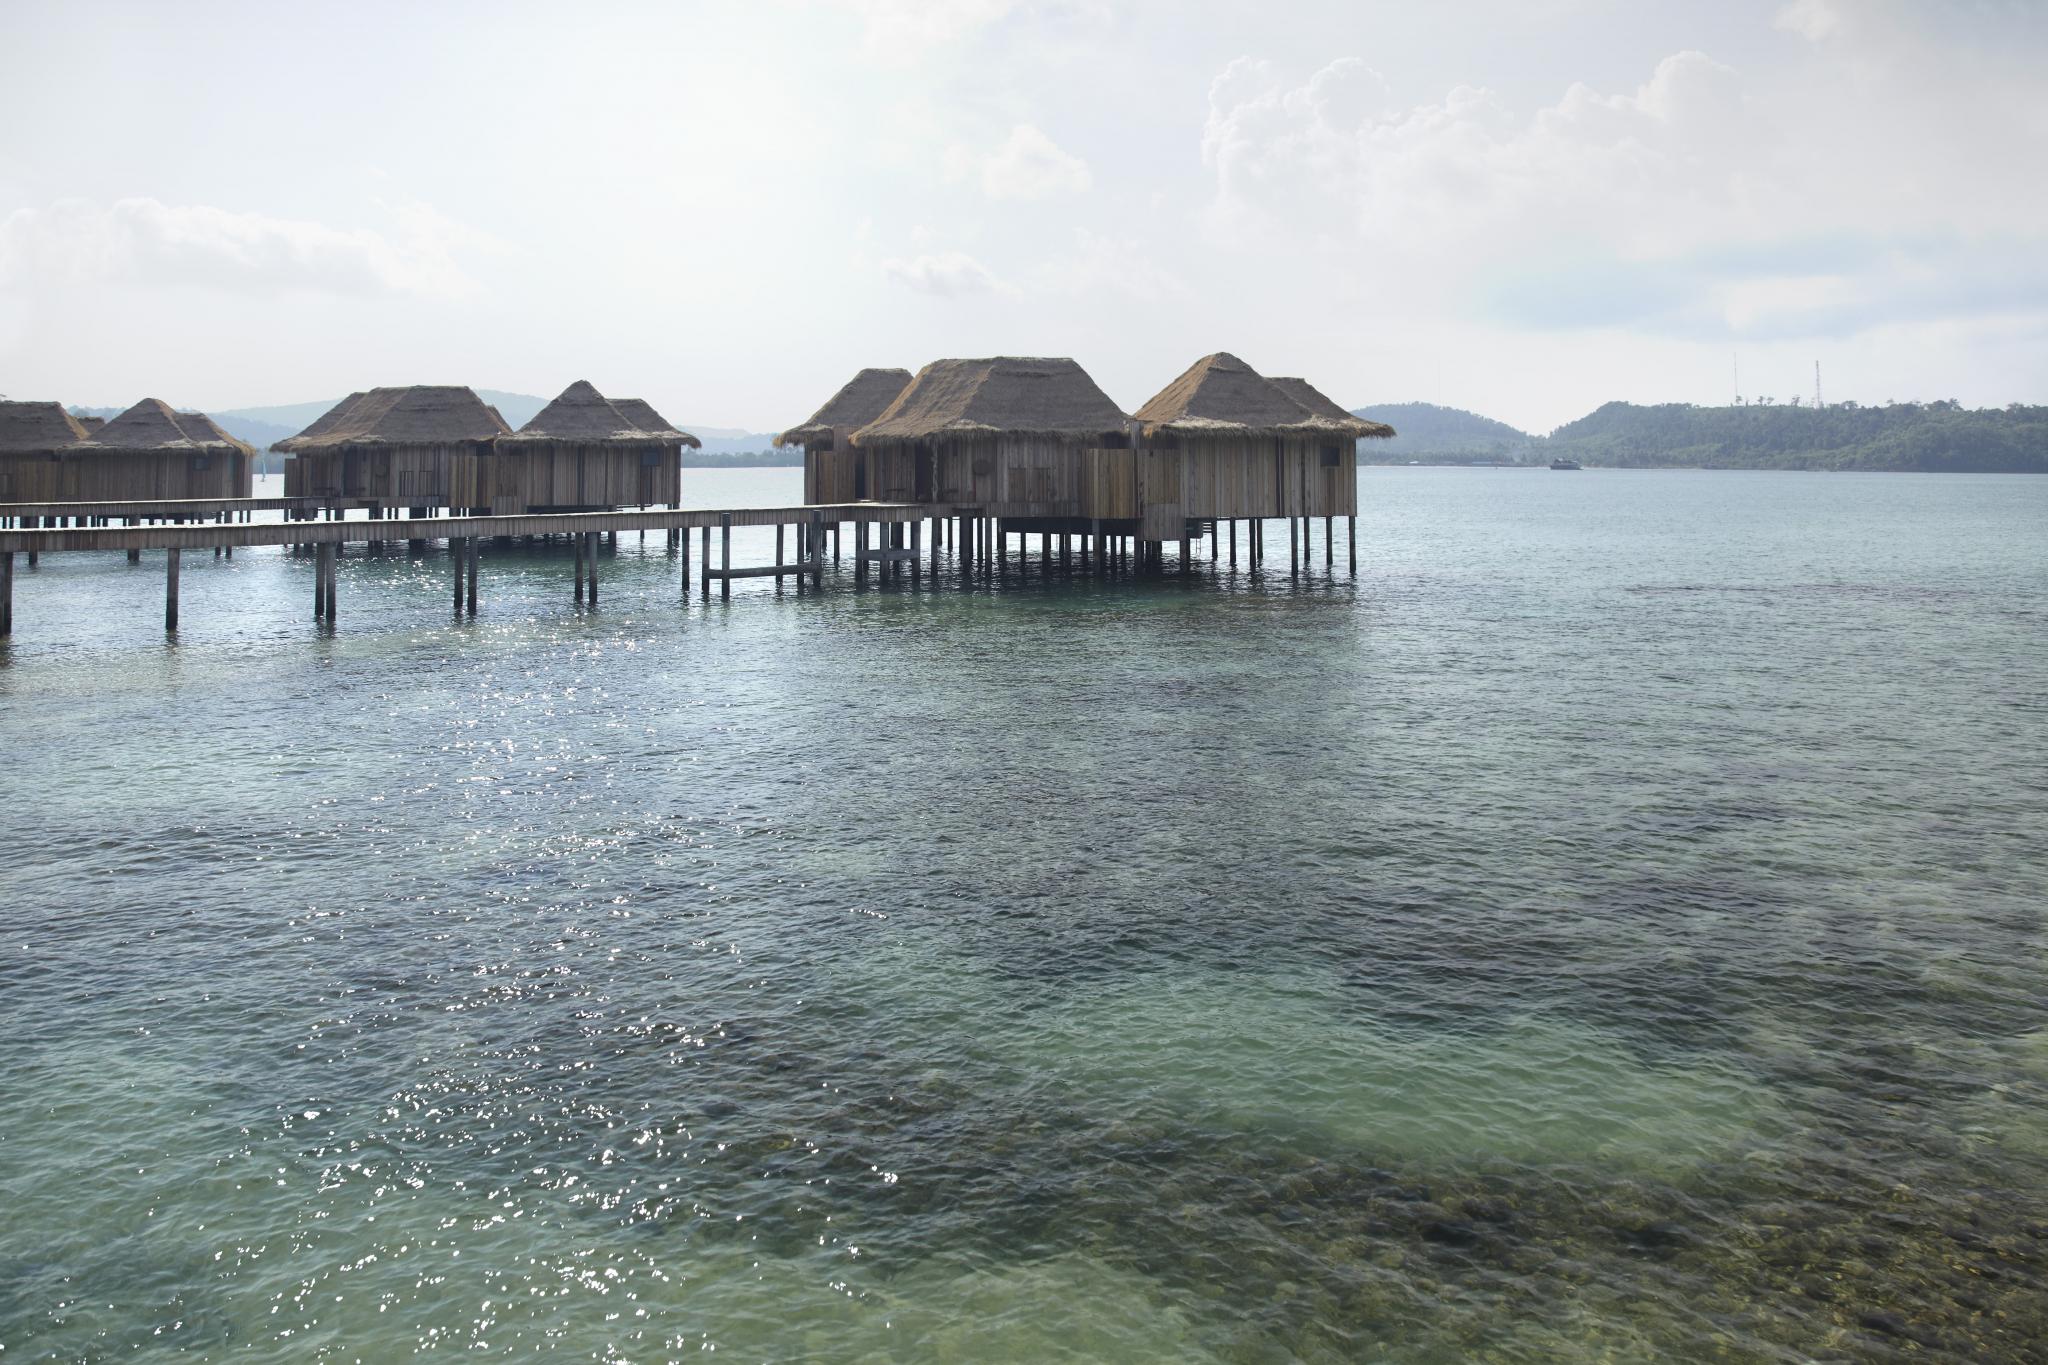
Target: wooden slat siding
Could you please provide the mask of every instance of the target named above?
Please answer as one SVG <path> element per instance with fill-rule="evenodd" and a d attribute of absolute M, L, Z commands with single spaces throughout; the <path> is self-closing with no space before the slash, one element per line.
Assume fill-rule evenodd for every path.
<path fill-rule="evenodd" d="M 193 469 L 191 452 L 116 451 L 40 458 L 21 457 L 14 467 L 17 475 L 7 493 L 11 500 L 26 502 L 103 502 L 247 498 L 254 492 L 252 459 L 237 452 L 208 454 L 206 469 Z"/>
<path fill-rule="evenodd" d="M 1136 518 L 1141 514 L 1138 493 L 1138 451 L 1129 449 L 1090 448 L 1080 452 L 1084 471 L 1081 516 L 1101 520 L 1116 520 Z"/>

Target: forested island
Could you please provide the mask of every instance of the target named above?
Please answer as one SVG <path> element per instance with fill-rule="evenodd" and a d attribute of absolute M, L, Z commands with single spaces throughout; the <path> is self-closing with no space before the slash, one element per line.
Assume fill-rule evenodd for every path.
<path fill-rule="evenodd" d="M 1996 409 L 1966 409 L 1953 400 L 1864 406 L 1850 402 L 1821 407 L 1763 404 L 1717 407 L 1682 404 L 1638 405 L 1614 401 L 1544 437 L 1526 435 L 1479 416 L 1418 403 L 1359 409 L 1360 415 L 1416 431 L 1418 438 L 1404 450 L 1391 441 L 1363 443 L 1361 459 L 1381 463 L 1541 463 L 1566 458 L 1590 467 L 1775 469 L 2048 473 L 2048 406 L 2013 405 Z"/>

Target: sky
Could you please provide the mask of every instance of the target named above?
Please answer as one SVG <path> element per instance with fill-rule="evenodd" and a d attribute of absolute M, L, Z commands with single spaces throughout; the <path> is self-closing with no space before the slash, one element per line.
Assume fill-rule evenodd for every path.
<path fill-rule="evenodd" d="M 708 3 L 0 3 L 0 395 L 100 406 L 151 396 L 213 410 L 324 399 L 373 385 L 446 382 L 550 396 L 580 377 L 688 423 L 759 431 L 794 426 L 861 367 L 997 354 L 1074 356 L 1129 411 L 1205 353 L 1227 349 L 1266 373 L 1303 375 L 1347 406 L 1418 400 L 1469 408 L 1540 433 L 1609 401 L 1727 403 L 1734 395 L 1811 398 L 1818 362 L 1828 402 L 1956 398 L 1971 406 L 2048 401 L 2048 10 L 2026 0 L 1822 0 L 1209 3 L 1205 0 L 755 0 Z"/>

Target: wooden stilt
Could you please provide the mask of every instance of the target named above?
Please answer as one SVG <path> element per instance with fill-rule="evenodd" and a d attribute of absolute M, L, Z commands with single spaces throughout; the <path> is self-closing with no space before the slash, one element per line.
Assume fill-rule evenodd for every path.
<path fill-rule="evenodd" d="M 785 561 L 785 526 L 778 522 L 775 528 L 775 557 L 774 562 L 778 570 L 774 576 L 775 582 L 778 587 L 782 586 L 783 575 L 780 570 Z"/>
<path fill-rule="evenodd" d="M 1334 519 L 1333 515 L 1325 515 L 1325 564 L 1326 570 L 1332 570 L 1334 566 L 1334 536 L 1333 531 Z"/>
<path fill-rule="evenodd" d="M 909 562 L 911 579 L 914 586 L 921 581 L 922 567 L 922 519 L 912 521 L 908 524 L 909 548 L 912 552 Z"/>
<path fill-rule="evenodd" d="M 812 517 L 810 542 L 811 546 L 811 567 L 813 587 L 822 588 L 823 546 L 823 529 L 822 513 L 812 512 Z"/>
<path fill-rule="evenodd" d="M 598 536 L 594 532 L 588 536 L 589 546 L 586 556 L 588 583 L 588 602 L 591 607 L 597 606 L 599 593 L 598 546 Z"/>
<path fill-rule="evenodd" d="M 705 600 L 709 599 L 712 567 L 710 543 L 711 539 L 711 531 L 708 525 L 701 530 L 700 558 L 702 566 L 701 593 Z"/>
<path fill-rule="evenodd" d="M 316 622 L 325 620 L 326 592 L 326 546 L 322 544 L 316 548 L 314 571 L 314 588 L 312 616 Z"/>
<path fill-rule="evenodd" d="M 731 591 L 731 579 L 729 575 L 731 567 L 731 514 L 721 514 L 721 570 L 727 575 L 721 578 L 721 600 L 729 600 Z"/>
<path fill-rule="evenodd" d="M 587 540 L 581 534 L 572 536 L 574 557 L 574 599 L 577 605 L 582 605 L 586 599 L 586 554 Z"/>
<path fill-rule="evenodd" d="M 1357 564 L 1356 513 L 1347 518 L 1349 547 L 1349 571 L 1351 576 L 1356 577 Z"/>
<path fill-rule="evenodd" d="M 180 564 L 181 551 L 175 547 L 166 551 L 166 578 L 165 627 L 167 632 L 174 632 L 178 629 Z"/>
<path fill-rule="evenodd" d="M 466 614 L 473 617 L 476 613 L 478 597 L 478 579 L 480 575 L 480 558 L 481 536 L 469 536 L 466 541 L 467 545 L 468 570 L 465 592 Z"/>
<path fill-rule="evenodd" d="M 12 551 L 0 552 L 0 636 L 11 636 L 13 623 L 13 599 L 14 555 Z"/>
<path fill-rule="evenodd" d="M 1299 526 L 1298 519 L 1289 514 L 1288 520 L 1290 536 L 1290 576 L 1298 579 L 1300 574 L 1300 561 Z"/>
<path fill-rule="evenodd" d="M 461 613 L 463 608 L 467 555 L 467 547 L 463 538 L 457 537 L 450 540 L 450 549 L 453 566 L 453 611 L 458 617 Z"/>

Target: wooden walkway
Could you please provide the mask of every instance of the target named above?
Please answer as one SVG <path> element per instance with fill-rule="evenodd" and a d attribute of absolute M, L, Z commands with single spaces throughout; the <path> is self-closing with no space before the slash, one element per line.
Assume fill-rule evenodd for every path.
<path fill-rule="evenodd" d="M 0 503 L 0 524 L 18 524 L 22 519 L 73 518 L 105 518 L 217 520 L 232 514 L 262 511 L 296 511 L 317 513 L 328 509 L 351 510 L 372 506 L 366 501 L 316 497 L 254 497 L 229 499 L 151 500 L 104 502 L 54 502 Z"/>
<path fill-rule="evenodd" d="M 177 629 L 181 556 L 188 549 L 230 558 L 238 547 L 284 546 L 315 559 L 313 616 L 331 625 L 337 614 L 337 558 L 345 543 L 448 542 L 455 614 L 476 614 L 483 542 L 515 538 L 568 537 L 575 547 L 574 601 L 597 602 L 600 539 L 624 532 L 660 531 L 681 563 L 682 588 L 691 586 L 690 532 L 700 533 L 700 590 L 708 599 L 714 581 L 729 598 L 732 579 L 773 576 L 822 589 L 826 555 L 839 560 L 842 529 L 852 524 L 854 579 L 921 577 L 927 550 L 933 579 L 940 573 L 942 551 L 951 549 L 967 582 L 1004 576 L 1014 535 L 1020 572 L 1035 535 L 1045 572 L 1165 571 L 1165 542 L 1144 540 L 1134 524 L 1017 524 L 975 508 L 940 504 L 862 502 L 728 509 L 645 508 L 599 512 L 469 516 L 336 518 L 254 522 L 234 519 L 245 510 L 219 503 L 0 504 L 0 516 L 85 521 L 85 525 L 0 530 L 0 637 L 12 634 L 15 560 L 25 553 L 32 569 L 42 553 L 125 551 L 134 564 L 145 550 L 165 552 L 165 626 Z M 1239 565 L 1240 526 L 1247 570 L 1258 579 L 1265 563 L 1265 520 L 1226 521 L 1184 521 L 1178 566 L 1182 574 L 1194 571 L 1196 543 L 1207 540 L 1209 564 L 1219 569 L 1225 547 L 1231 572 Z M 773 561 L 765 565 L 734 567 L 730 535 L 735 528 L 775 529 Z M 1314 517 L 1287 517 L 1288 573 L 1296 581 L 1313 570 Z M 1322 517 L 1321 557 L 1326 574 L 1337 575 L 1338 517 Z M 1357 573 L 1356 517 L 1346 517 L 1344 531 L 1349 575 Z M 317 512 L 306 500 L 264 499 L 290 510 Z M 200 519 L 131 523 L 182 514 Z M 713 562 L 712 532 L 719 534 L 718 562 Z"/>
<path fill-rule="evenodd" d="M 942 505 L 859 502 L 785 507 L 699 510 L 657 509 L 599 512 L 280 522 L 189 521 L 164 524 L 0 530 L 0 635 L 12 634 L 15 557 L 25 552 L 32 567 L 41 554 L 74 551 L 128 551 L 132 561 L 144 550 L 165 551 L 166 629 L 177 629 L 181 552 L 212 550 L 230 555 L 238 547 L 269 546 L 311 547 L 316 559 L 314 618 L 332 622 L 336 615 L 336 550 L 342 543 L 448 540 L 454 567 L 455 610 L 475 613 L 482 542 L 495 538 L 569 536 L 576 546 L 575 600 L 597 601 L 598 537 L 632 531 L 664 531 L 682 559 L 682 582 L 689 584 L 689 531 L 701 534 L 701 581 L 706 597 L 714 581 L 728 597 L 733 578 L 764 576 L 809 578 L 821 587 L 826 544 L 836 545 L 842 523 L 857 527 L 856 570 L 862 578 L 873 559 L 891 568 L 902 556 L 867 549 L 869 528 L 909 526 L 912 546 L 925 519 L 940 524 L 953 510 Z M 752 526 L 777 529 L 775 563 L 737 569 L 731 565 L 731 531 Z M 66 517 L 123 519 L 177 514 L 146 511 L 175 503 L 64 504 Z M 784 560 L 784 533 L 794 533 L 796 558 Z M 720 562 L 712 566 L 712 531 L 720 535 Z M 57 515 L 23 510 L 21 516 Z M 9 510 L 40 505 L 12 504 Z"/>

